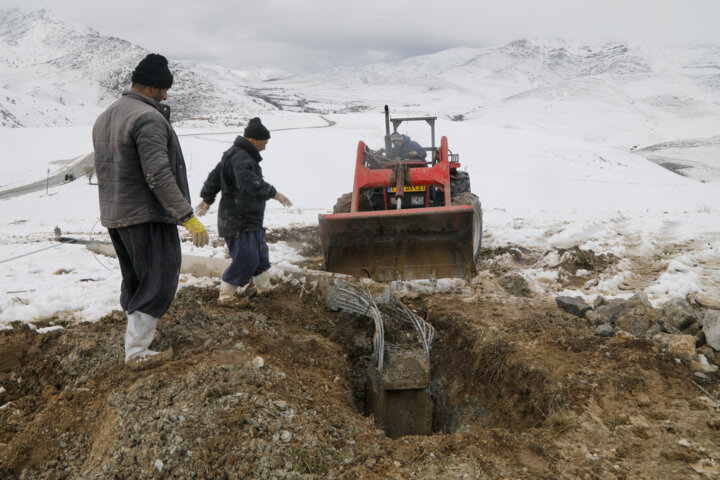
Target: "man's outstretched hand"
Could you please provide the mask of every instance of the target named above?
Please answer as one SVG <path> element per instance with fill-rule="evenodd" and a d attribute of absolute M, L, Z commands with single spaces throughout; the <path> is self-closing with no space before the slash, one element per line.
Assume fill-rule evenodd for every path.
<path fill-rule="evenodd" d="M 202 216 L 207 213 L 208 210 L 210 205 L 204 201 L 200 202 L 195 208 L 195 212 L 197 216 Z"/>
<path fill-rule="evenodd" d="M 285 196 L 279 192 L 277 192 L 275 196 L 273 198 L 281 203 L 283 206 L 288 207 L 292 206 L 292 202 Z"/>

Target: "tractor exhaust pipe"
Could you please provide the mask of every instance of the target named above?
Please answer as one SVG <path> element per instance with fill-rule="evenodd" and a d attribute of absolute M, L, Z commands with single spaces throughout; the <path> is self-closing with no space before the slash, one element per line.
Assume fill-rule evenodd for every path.
<path fill-rule="evenodd" d="M 390 134 L 391 136 L 390 127 L 390 122 L 389 109 L 388 105 L 384 105 L 386 133 L 385 138 L 385 151 L 389 153 L 391 149 Z"/>

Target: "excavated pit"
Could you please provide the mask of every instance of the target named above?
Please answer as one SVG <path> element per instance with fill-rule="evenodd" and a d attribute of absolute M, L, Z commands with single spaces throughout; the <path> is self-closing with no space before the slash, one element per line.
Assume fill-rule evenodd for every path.
<path fill-rule="evenodd" d="M 353 403 L 358 413 L 373 417 L 376 424 L 391 438 L 414 435 L 450 434 L 472 428 L 480 423 L 520 431 L 538 426 L 547 418 L 547 412 L 554 412 L 565 407 L 566 399 L 550 385 L 547 373 L 517 357 L 513 343 L 501 336 L 489 336 L 478 339 L 458 319 L 446 318 L 433 322 L 437 329 L 437 339 L 430 352 L 431 365 L 429 371 L 422 367 L 422 352 L 404 354 L 411 361 L 404 365 L 393 365 L 388 376 L 399 375 L 404 379 L 396 384 L 391 379 L 384 389 L 372 361 L 372 323 L 368 318 L 340 313 L 354 328 L 349 367 L 352 380 Z"/>

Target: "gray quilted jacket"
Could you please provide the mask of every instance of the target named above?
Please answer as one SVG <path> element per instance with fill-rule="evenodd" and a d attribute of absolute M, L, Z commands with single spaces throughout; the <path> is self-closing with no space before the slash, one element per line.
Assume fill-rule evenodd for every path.
<path fill-rule="evenodd" d="M 97 119 L 93 128 L 94 160 L 99 190 L 101 224 L 107 228 L 115 228 L 150 222 L 157 222 L 178 224 L 190 218 L 193 213 L 191 205 L 185 164 L 178 138 L 169 122 L 170 110 L 168 106 L 136 92 L 124 92 L 121 97 L 106 109 Z"/>

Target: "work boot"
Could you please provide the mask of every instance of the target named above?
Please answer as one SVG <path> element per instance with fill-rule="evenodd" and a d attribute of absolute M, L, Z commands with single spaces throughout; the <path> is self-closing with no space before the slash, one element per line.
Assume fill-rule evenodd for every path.
<path fill-rule="evenodd" d="M 155 367 L 164 363 L 172 359 L 173 355 L 173 348 L 160 352 L 154 351 L 149 349 L 154 337 L 158 319 L 150 315 L 137 311 L 127 314 L 128 321 L 125 338 L 125 362 L 130 369 L 135 370 L 142 370 Z"/>
<path fill-rule="evenodd" d="M 270 282 L 270 270 L 266 270 L 258 275 L 253 277 L 253 282 L 258 294 L 262 294 L 270 292 L 274 288 Z"/>
<path fill-rule="evenodd" d="M 155 330 L 157 322 L 157 318 L 151 316 L 138 311 L 127 314 L 128 320 L 125 338 L 125 361 L 126 363 L 133 358 L 145 356 L 148 349 L 154 338 Z"/>
<path fill-rule="evenodd" d="M 242 297 L 253 296 L 255 295 L 255 290 L 254 285 L 250 282 L 249 282 L 244 285 L 240 286 L 237 287 L 237 294 Z"/>
<path fill-rule="evenodd" d="M 127 362 L 127 366 L 132 370 L 137 371 L 145 370 L 159 366 L 171 360 L 174 356 L 174 352 L 172 348 L 159 352 L 147 350 L 145 355 L 132 358 Z"/>
<path fill-rule="evenodd" d="M 233 285 L 223 281 L 221 281 L 218 300 L 218 304 L 222 305 L 226 305 L 230 303 L 235 299 L 235 295 L 237 287 Z"/>

